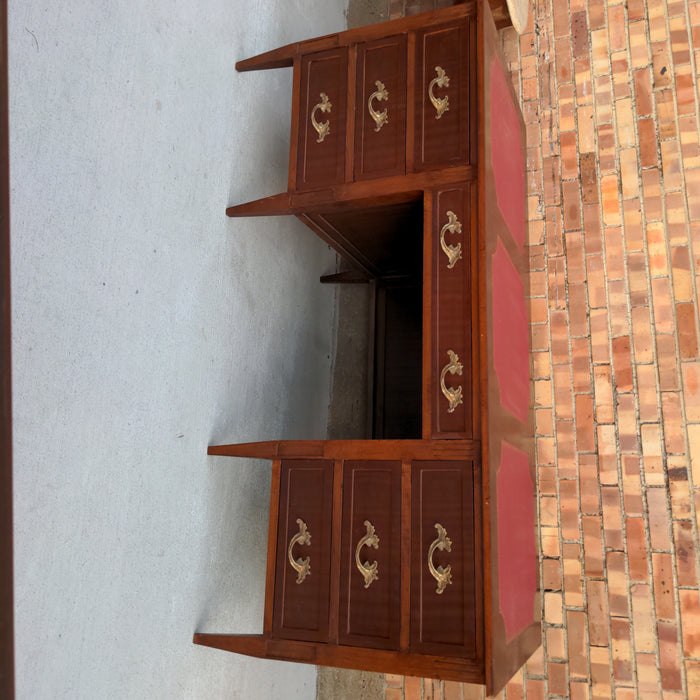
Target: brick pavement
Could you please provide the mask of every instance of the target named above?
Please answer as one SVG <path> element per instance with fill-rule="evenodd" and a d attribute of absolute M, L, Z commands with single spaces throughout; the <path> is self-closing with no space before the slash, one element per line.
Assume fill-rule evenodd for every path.
<path fill-rule="evenodd" d="M 698 349 L 698 297 L 700 293 L 700 151 L 698 93 L 700 66 L 700 0 L 534 0 L 534 14 L 524 35 L 505 30 L 502 43 L 527 126 L 533 368 L 535 391 L 544 634 L 542 647 L 499 696 L 505 700 L 556 698 L 622 700 L 700 698 L 700 620 L 697 506 L 700 502 L 700 359 Z M 387 675 L 386 700 L 474 700 L 484 698 L 481 687 Z M 390 0 L 391 18 L 447 4 L 439 0 Z"/>

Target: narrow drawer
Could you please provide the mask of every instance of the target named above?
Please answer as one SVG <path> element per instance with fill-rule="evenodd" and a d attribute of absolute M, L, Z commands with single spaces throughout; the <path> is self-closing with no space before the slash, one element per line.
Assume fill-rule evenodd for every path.
<path fill-rule="evenodd" d="M 480 574 L 475 553 L 474 465 L 472 460 L 413 462 L 411 466 L 412 524 L 411 591 L 411 626 L 410 645 L 413 652 L 473 658 L 477 655 L 477 578 Z"/>
<path fill-rule="evenodd" d="M 332 508 L 333 462 L 318 460 L 283 460 L 281 464 L 280 493 L 273 622 L 273 634 L 280 638 L 321 642 L 328 641 Z"/>
<path fill-rule="evenodd" d="M 414 166 L 417 171 L 467 163 L 470 159 L 473 112 L 475 46 L 476 38 L 474 17 L 469 17 L 456 22 L 426 29 L 416 33 L 416 59 L 415 96 L 416 122 Z"/>
<path fill-rule="evenodd" d="M 435 192 L 433 196 L 432 249 L 432 326 L 431 335 L 432 379 L 430 383 L 431 396 L 432 436 L 440 438 L 474 438 L 474 408 L 472 342 L 472 243 L 471 236 L 472 194 L 469 184 L 456 188 Z"/>
<path fill-rule="evenodd" d="M 397 35 L 370 42 L 359 44 L 357 49 L 356 96 L 354 175 L 355 180 L 405 174 L 407 67 L 407 35 Z"/>
<path fill-rule="evenodd" d="M 297 158 L 297 189 L 311 189 L 338 184 L 344 181 L 345 173 L 346 114 L 347 104 L 348 55 L 347 47 L 334 49 L 301 56 L 301 82 L 299 102 L 299 124 Z"/>
<path fill-rule="evenodd" d="M 401 461 L 346 461 L 343 468 L 343 494 L 339 634 L 339 643 L 381 649 L 398 649 L 400 620 L 401 488 Z"/>

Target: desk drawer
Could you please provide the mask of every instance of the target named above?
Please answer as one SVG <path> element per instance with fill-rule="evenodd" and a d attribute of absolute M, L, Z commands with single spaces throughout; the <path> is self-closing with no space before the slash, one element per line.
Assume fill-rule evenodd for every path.
<path fill-rule="evenodd" d="M 467 163 L 470 159 L 473 112 L 472 107 L 474 87 L 475 23 L 473 17 L 467 17 L 457 22 L 424 29 L 416 33 L 416 54 L 415 99 L 416 120 L 414 166 L 417 171 Z"/>
<path fill-rule="evenodd" d="M 275 636 L 279 638 L 324 642 L 328 640 L 332 510 L 333 462 L 320 460 L 284 460 L 281 465 L 280 482 L 280 507 L 279 511 L 273 628 Z"/>
<path fill-rule="evenodd" d="M 475 525 L 474 500 L 474 465 L 472 460 L 412 462 L 411 623 L 410 647 L 413 652 L 475 658 L 477 651 L 476 580 L 479 574 L 475 551 L 474 529 Z"/>
<path fill-rule="evenodd" d="M 405 174 L 407 76 L 407 35 L 396 35 L 357 45 L 357 51 L 354 177 L 357 180 Z"/>
<path fill-rule="evenodd" d="M 430 388 L 431 393 L 432 435 L 436 438 L 472 438 L 474 434 L 472 335 L 472 259 L 472 193 L 469 184 L 437 192 L 432 194 L 432 305 L 431 352 L 432 362 Z"/>
<path fill-rule="evenodd" d="M 385 649 L 398 649 L 400 625 L 401 485 L 401 461 L 345 461 L 343 469 L 343 486 L 340 597 L 339 644 Z"/>
<path fill-rule="evenodd" d="M 306 55 L 301 58 L 301 87 L 299 101 L 299 122 L 297 164 L 297 188 L 302 190 L 338 184 L 344 181 L 345 173 L 346 120 L 347 100 L 348 58 L 347 46 Z"/>

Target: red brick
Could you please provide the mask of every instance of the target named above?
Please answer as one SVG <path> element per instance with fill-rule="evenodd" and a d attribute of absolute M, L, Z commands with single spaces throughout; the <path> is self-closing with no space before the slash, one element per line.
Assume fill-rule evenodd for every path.
<path fill-rule="evenodd" d="M 670 553 L 652 553 L 653 579 L 654 600 L 657 618 L 671 620 L 675 620 L 676 616 L 673 589 L 674 585 L 673 576 L 673 561 Z"/>
<path fill-rule="evenodd" d="M 678 330 L 680 355 L 682 359 L 694 359 L 698 357 L 698 348 L 696 318 L 696 312 L 693 302 L 682 302 L 675 305 Z"/>
<path fill-rule="evenodd" d="M 624 226 L 626 246 L 628 251 L 642 251 L 644 247 L 644 242 L 645 238 L 642 223 L 642 215 L 640 202 L 638 198 L 623 201 Z"/>
<path fill-rule="evenodd" d="M 590 653 L 591 666 L 592 698 L 595 700 L 609 700 L 612 695 L 611 683 L 612 679 L 612 672 L 610 660 L 610 651 L 608 647 L 600 647 L 590 646 Z"/>
<path fill-rule="evenodd" d="M 674 297 L 677 301 L 692 300 L 693 292 L 693 282 L 690 261 L 689 247 L 685 245 L 678 245 L 671 248 L 671 262 L 673 275 Z"/>
<path fill-rule="evenodd" d="M 573 681 L 569 685 L 569 693 L 567 697 L 571 700 L 589 700 L 589 688 L 587 682 Z"/>
<path fill-rule="evenodd" d="M 662 406 L 664 431 L 664 443 L 667 456 L 675 454 L 685 454 L 685 444 L 683 436 L 681 409 L 680 394 L 676 392 L 662 392 Z"/>
<path fill-rule="evenodd" d="M 616 484 L 618 480 L 617 471 L 617 456 L 618 452 L 614 425 L 597 425 L 597 432 L 598 454 L 599 459 L 598 468 L 598 477 L 601 484 Z"/>
<path fill-rule="evenodd" d="M 677 456 L 669 456 L 667 462 L 668 484 L 671 501 L 671 515 L 674 520 L 690 520 L 693 514 L 692 505 L 692 500 L 690 496 L 690 486 L 688 480 L 688 462 L 686 454 Z"/>
<path fill-rule="evenodd" d="M 632 581 L 648 581 L 649 574 L 648 571 L 646 538 L 643 518 L 639 517 L 627 517 L 625 523 L 626 527 L 627 547 L 629 567 L 629 576 Z"/>
<path fill-rule="evenodd" d="M 581 338 L 571 337 L 572 366 L 573 382 L 573 390 L 577 393 L 590 393 L 594 389 L 591 381 L 590 342 L 589 336 Z"/>
<path fill-rule="evenodd" d="M 649 363 L 653 361 L 653 343 L 651 326 L 649 308 L 645 306 L 632 307 L 631 313 L 632 321 L 632 338 L 635 357 L 636 362 L 643 363 Z"/>
<path fill-rule="evenodd" d="M 532 679 L 528 678 L 526 684 L 526 694 L 527 700 L 545 700 L 545 680 Z"/>
<path fill-rule="evenodd" d="M 640 457 L 636 455 L 621 455 L 624 511 L 627 516 L 641 516 L 643 512 L 642 491 L 640 473 Z"/>
<path fill-rule="evenodd" d="M 567 690 L 567 672 L 566 664 L 560 663 L 553 663 L 549 662 L 547 666 L 548 684 L 549 693 L 561 695 L 565 694 Z"/>
<path fill-rule="evenodd" d="M 658 692 L 660 680 L 657 670 L 655 655 L 652 653 L 636 653 L 637 679 L 637 688 L 640 697 L 658 697 Z"/>
<path fill-rule="evenodd" d="M 677 367 L 675 337 L 669 334 L 669 335 L 658 333 L 656 337 L 657 355 L 657 363 L 659 375 L 659 388 L 663 391 L 676 391 L 679 389 L 678 378 L 679 373 Z"/>
<path fill-rule="evenodd" d="M 613 663 L 613 674 L 616 681 L 628 683 L 634 679 L 633 671 L 630 620 L 614 617 L 610 619 L 611 629 L 611 648 Z"/>
<path fill-rule="evenodd" d="M 675 521 L 673 524 L 675 549 L 676 554 L 678 586 L 696 587 L 698 583 L 696 571 L 696 562 L 695 543 L 691 521 L 686 520 L 684 521 Z"/>
<path fill-rule="evenodd" d="M 564 599 L 566 606 L 573 607 L 579 607 L 583 605 L 583 597 L 582 572 L 580 560 L 581 552 L 580 544 L 571 542 L 565 542 L 561 544 L 561 549 L 564 584 Z"/>
<path fill-rule="evenodd" d="M 640 160 L 641 166 L 644 168 L 658 165 L 658 147 L 655 123 L 652 118 L 644 118 L 638 120 Z"/>
<path fill-rule="evenodd" d="M 700 657 L 700 607 L 697 590 L 689 590 L 679 589 L 680 609 L 682 628 L 683 652 L 684 656 L 696 657 Z"/>
<path fill-rule="evenodd" d="M 588 677 L 588 647 L 586 639 L 586 618 L 585 613 L 571 610 L 567 612 L 567 621 L 566 628 L 569 658 L 569 671 L 572 677 Z"/>
<path fill-rule="evenodd" d="M 587 608 L 589 639 L 589 643 L 594 646 L 608 646 L 610 639 L 608 629 L 609 619 L 606 589 L 606 585 L 604 581 L 591 580 L 587 582 L 586 588 L 587 596 Z"/>
<path fill-rule="evenodd" d="M 385 679 L 388 687 L 403 688 L 403 676 L 395 674 L 386 674 Z"/>
<path fill-rule="evenodd" d="M 593 422 L 593 398 L 589 393 L 575 396 L 576 412 L 576 442 L 578 451 L 595 451 L 595 430 Z"/>
<path fill-rule="evenodd" d="M 681 363 L 682 372 L 683 392 L 687 420 L 691 422 L 700 422 L 700 360 L 688 363 Z"/>
<path fill-rule="evenodd" d="M 617 409 L 618 443 L 620 452 L 627 453 L 638 453 L 639 449 L 639 442 L 637 434 L 638 426 L 635 395 L 630 393 L 617 393 Z"/>
<path fill-rule="evenodd" d="M 700 697 L 700 661 L 692 660 L 686 660 L 685 662 L 688 696 L 689 698 Z"/>
<path fill-rule="evenodd" d="M 410 676 L 406 676 L 404 680 L 404 700 L 421 700 L 422 690 L 422 679 L 420 678 Z"/>
<path fill-rule="evenodd" d="M 601 518 L 596 516 L 582 516 L 581 521 L 583 536 L 585 571 L 586 576 L 593 577 L 603 577 L 602 531 L 601 524 Z"/>
<path fill-rule="evenodd" d="M 612 344 L 615 387 L 619 391 L 630 391 L 633 389 L 630 344 L 629 337 L 613 338 Z"/>
<path fill-rule="evenodd" d="M 622 522 L 620 499 L 620 492 L 618 486 L 601 486 L 601 492 L 605 542 L 606 548 L 621 551 L 624 547 L 623 541 Z"/>
<path fill-rule="evenodd" d="M 580 494 L 581 512 L 587 514 L 596 514 L 600 511 L 599 486 L 596 455 L 579 454 L 579 488 Z"/>
<path fill-rule="evenodd" d="M 664 690 L 682 690 L 682 684 L 680 666 L 680 661 L 678 635 L 678 630 L 675 624 L 663 622 L 657 622 L 657 631 L 659 650 L 661 685 Z"/>
<path fill-rule="evenodd" d="M 645 584 L 633 584 L 631 587 L 631 594 L 633 615 L 634 645 L 636 650 L 653 653 L 655 649 L 655 639 L 656 639 L 649 586 Z"/>
<path fill-rule="evenodd" d="M 472 684 L 463 684 L 463 692 L 464 700 L 483 700 L 485 697 L 483 686 L 476 685 Z"/>
<path fill-rule="evenodd" d="M 463 700 L 462 689 L 462 684 L 458 682 L 452 681 L 444 681 L 444 700 Z"/>

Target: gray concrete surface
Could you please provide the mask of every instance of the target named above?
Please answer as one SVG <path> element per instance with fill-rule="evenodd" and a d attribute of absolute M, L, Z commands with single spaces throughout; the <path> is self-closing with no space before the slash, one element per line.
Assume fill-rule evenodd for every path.
<path fill-rule="evenodd" d="M 317 438 L 325 435 L 333 337 L 334 287 L 318 285 L 319 275 L 334 270 L 334 254 L 294 218 L 227 220 L 224 206 L 286 189 L 291 71 L 235 74 L 234 61 L 291 41 L 344 28 L 344 0 L 157 2 L 58 3 L 41 0 L 9 4 L 9 28 L 13 320 L 17 698 L 28 700 L 98 698 L 310 698 L 316 694 L 314 667 L 258 661 L 191 645 L 193 631 L 261 631 L 269 484 L 269 463 L 205 457 L 209 443 L 277 438 Z"/>

